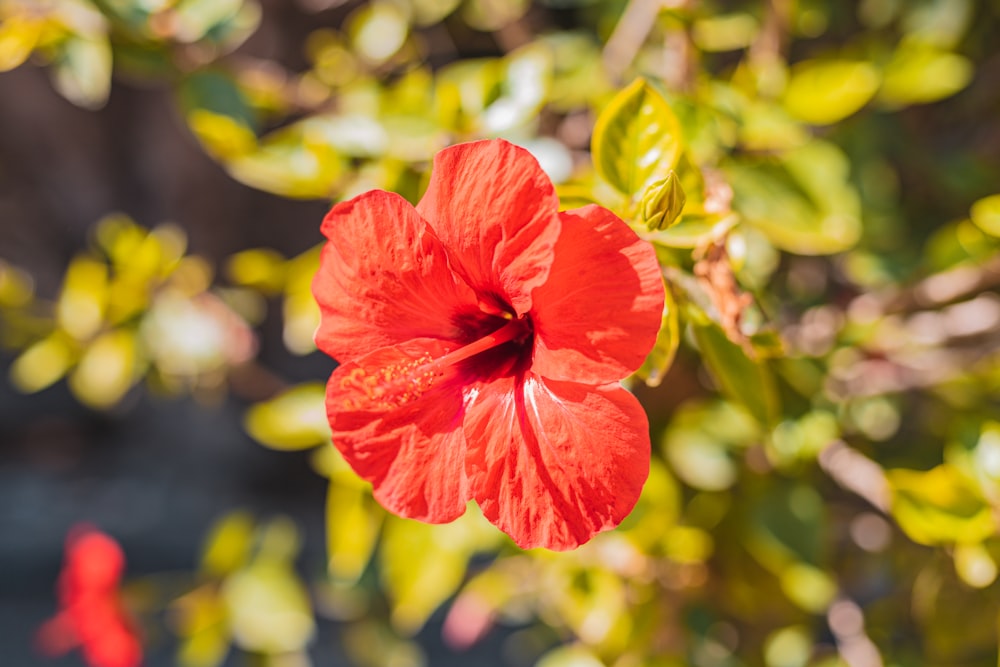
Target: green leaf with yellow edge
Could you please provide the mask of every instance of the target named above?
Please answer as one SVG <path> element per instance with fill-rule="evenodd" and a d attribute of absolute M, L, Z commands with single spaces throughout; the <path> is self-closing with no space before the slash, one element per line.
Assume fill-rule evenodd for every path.
<path fill-rule="evenodd" d="M 134 334 L 130 331 L 119 329 L 106 332 L 97 337 L 82 354 L 78 364 L 69 377 L 69 386 L 74 395 L 84 404 L 97 409 L 108 409 L 117 404 L 137 379 L 138 354 Z"/>
<path fill-rule="evenodd" d="M 695 337 L 707 367 L 725 395 L 744 405 L 761 426 L 773 425 L 779 412 L 779 400 L 772 372 L 766 365 L 749 357 L 743 348 L 730 340 L 719 326 L 712 322 L 692 324 Z"/>
<path fill-rule="evenodd" d="M 916 542 L 927 545 L 961 543 L 978 543 L 996 533 L 998 528 L 991 506 L 983 499 L 973 480 L 966 478 L 951 464 L 942 464 L 928 471 L 898 469 L 887 471 L 886 475 L 892 492 L 892 514 L 906 534 Z"/>
<path fill-rule="evenodd" d="M 463 581 L 470 557 L 478 551 L 490 549 L 499 544 L 500 534 L 485 521 L 476 506 L 471 503 L 464 515 L 452 523 L 440 525 L 432 525 L 391 516 L 384 529 L 379 557 L 384 588 L 390 600 L 392 625 L 400 632 L 409 635 L 418 631 L 434 611 L 447 599 L 453 595 Z"/>
<path fill-rule="evenodd" d="M 647 356 L 643 364 L 635 373 L 649 386 L 659 386 L 673 362 L 679 345 L 679 319 L 677 305 L 669 287 L 665 287 L 665 298 L 663 314 L 660 327 L 653 347 Z"/>
<path fill-rule="evenodd" d="M 972 79 L 974 69 L 971 61 L 962 55 L 913 42 L 902 44 L 885 67 L 883 73 L 883 82 L 878 94 L 879 100 L 888 106 L 895 107 L 929 103 L 949 97 L 966 87 Z"/>
<path fill-rule="evenodd" d="M 354 484 L 345 484 L 334 478 L 329 482 L 326 511 L 328 565 L 329 573 L 338 581 L 352 583 L 357 581 L 367 567 L 373 553 L 385 513 L 372 499 L 368 487 Z"/>
<path fill-rule="evenodd" d="M 995 237 L 1000 237 L 1000 194 L 996 194 L 978 200 L 971 205 L 970 214 L 970 218 L 973 224 L 985 233 Z"/>
<path fill-rule="evenodd" d="M 864 61 L 832 60 L 808 60 L 797 63 L 791 68 L 789 81 L 784 96 L 784 107 L 794 117 L 809 124 L 820 125 L 833 124 L 857 112 L 874 97 L 879 85 L 878 73 L 874 66 Z"/>
<path fill-rule="evenodd" d="M 595 125 L 592 141 L 592 150 L 595 167 L 599 175 L 627 197 L 637 198 L 653 183 L 664 178 L 677 165 L 683 146 L 680 124 L 666 100 L 644 78 L 639 78 L 613 98 L 599 115 Z"/>
<path fill-rule="evenodd" d="M 325 408 L 325 386 L 320 383 L 304 383 L 287 390 L 273 399 L 253 405 L 246 414 L 244 424 L 247 431 L 255 440 L 272 449 L 287 450 L 307 449 L 329 442 L 331 437 Z"/>

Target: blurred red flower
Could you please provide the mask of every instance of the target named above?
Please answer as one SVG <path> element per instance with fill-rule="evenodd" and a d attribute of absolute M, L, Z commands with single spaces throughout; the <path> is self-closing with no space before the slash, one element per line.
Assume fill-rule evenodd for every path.
<path fill-rule="evenodd" d="M 376 500 L 400 516 L 436 523 L 454 520 L 474 498 L 487 518 L 525 548 L 571 549 L 619 523 L 632 510 L 648 473 L 650 447 L 647 419 L 640 405 L 618 382 L 640 366 L 655 340 L 663 309 L 663 287 L 656 255 L 620 218 L 596 205 L 559 213 L 555 188 L 530 153 L 501 139 L 456 145 L 437 154 L 428 190 L 416 208 L 396 194 L 374 190 L 332 207 L 321 227 L 327 239 L 312 287 L 323 316 L 315 338 L 319 348 L 342 363 L 327 383 L 327 409 L 335 444 L 357 473 L 373 484 Z"/>
<path fill-rule="evenodd" d="M 142 647 L 132 623 L 121 604 L 119 588 L 125 562 L 121 548 L 113 539 L 98 530 L 88 527 L 77 527 L 70 531 L 67 541 L 65 560 L 58 584 L 60 611 L 39 629 L 37 641 L 40 651 L 51 656 L 57 656 L 79 646 L 87 663 L 92 667 L 135 667 L 142 662 Z"/>

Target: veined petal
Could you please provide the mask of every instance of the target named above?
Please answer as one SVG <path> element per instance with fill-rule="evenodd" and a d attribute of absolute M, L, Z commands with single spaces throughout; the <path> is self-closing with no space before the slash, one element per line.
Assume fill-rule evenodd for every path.
<path fill-rule="evenodd" d="M 642 240 L 615 214 L 597 205 L 560 213 L 562 228 L 547 282 L 534 291 L 532 316 L 536 334 L 532 370 L 545 378 L 600 384 L 619 380 L 639 368 L 655 342 L 664 307 L 664 289 L 658 261 L 650 244 Z"/>
<path fill-rule="evenodd" d="M 318 348 L 340 361 L 363 355 L 383 347 L 422 337 L 453 339 L 460 334 L 452 318 L 454 313 L 476 307 L 477 299 L 471 290 L 449 268 L 446 254 L 438 238 L 406 200 L 394 193 L 371 191 L 334 206 L 323 221 L 322 230 L 328 239 L 322 251 L 320 266 L 312 284 L 313 293 L 321 309 L 321 323 L 315 337 Z"/>
<path fill-rule="evenodd" d="M 572 549 L 589 540 L 595 533 L 617 526 L 632 509 L 648 476 L 650 449 L 647 418 L 638 401 L 618 384 L 593 387 L 576 383 L 551 381 L 530 374 L 522 378 L 504 378 L 480 387 L 478 395 L 468 408 L 465 424 L 466 439 L 470 444 L 466 465 L 471 491 L 486 517 L 523 548 L 542 547 L 557 550 Z"/>
<path fill-rule="evenodd" d="M 464 411 L 462 387 L 452 368 L 432 370 L 431 362 L 458 348 L 457 344 L 431 339 L 418 339 L 398 345 L 382 348 L 338 367 L 332 375 L 327 386 L 326 406 L 334 444 L 359 476 L 373 483 L 373 496 L 387 509 L 402 516 L 432 523 L 448 522 L 461 515 L 470 496 L 464 466 L 466 443 L 462 427 Z"/>
<path fill-rule="evenodd" d="M 498 295 L 520 315 L 528 311 L 532 302 L 532 290 L 545 282 L 552 259 L 553 247 L 559 234 L 558 199 L 551 181 L 528 151 L 502 140 L 493 140 L 461 144 L 442 150 L 436 155 L 428 189 L 416 209 L 434 230 L 448 251 L 452 266 L 479 295 Z"/>

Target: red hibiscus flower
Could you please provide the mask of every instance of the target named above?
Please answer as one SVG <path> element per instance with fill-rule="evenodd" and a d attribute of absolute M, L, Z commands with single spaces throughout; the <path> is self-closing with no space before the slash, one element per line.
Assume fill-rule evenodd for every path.
<path fill-rule="evenodd" d="M 91 528 L 80 527 L 71 531 L 67 540 L 66 556 L 58 585 L 60 612 L 40 628 L 37 639 L 40 650 L 49 655 L 60 655 L 79 645 L 88 664 L 92 667 L 135 667 L 143 661 L 141 645 L 130 620 L 122 607 L 118 590 L 125 561 L 123 551 L 113 539 L 101 532 Z"/>
<path fill-rule="evenodd" d="M 335 444 L 360 477 L 372 482 L 374 496 L 384 507 L 402 516 L 434 523 L 453 521 L 474 498 L 487 518 L 525 548 L 571 549 L 619 523 L 633 508 L 648 473 L 650 449 L 647 419 L 638 401 L 618 383 L 640 366 L 655 340 L 663 309 L 663 286 L 653 249 L 612 212 L 594 205 L 562 213 L 552 184 L 529 152 L 499 139 L 454 146 L 437 154 L 428 190 L 415 209 L 397 194 L 374 190 L 332 207 L 321 227 L 327 239 L 312 287 L 323 316 L 315 338 L 319 348 L 341 362 L 327 384 L 327 410 Z"/>

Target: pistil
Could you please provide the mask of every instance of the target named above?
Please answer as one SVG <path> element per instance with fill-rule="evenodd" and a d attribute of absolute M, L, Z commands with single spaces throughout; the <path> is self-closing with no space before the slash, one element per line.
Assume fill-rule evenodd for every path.
<path fill-rule="evenodd" d="M 434 359 L 427 355 L 416 358 L 404 355 L 397 361 L 378 368 L 356 367 L 341 379 L 340 388 L 355 394 L 344 399 L 344 407 L 351 410 L 360 409 L 365 402 L 370 402 L 382 409 L 393 409 L 417 399 L 444 377 L 448 368 L 482 353 L 512 341 L 523 341 L 531 334 L 531 325 L 527 319 L 521 318 L 510 321 L 495 331 L 477 340 Z M 358 403 L 358 392 L 364 397 Z"/>

